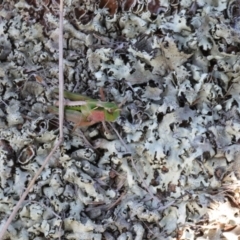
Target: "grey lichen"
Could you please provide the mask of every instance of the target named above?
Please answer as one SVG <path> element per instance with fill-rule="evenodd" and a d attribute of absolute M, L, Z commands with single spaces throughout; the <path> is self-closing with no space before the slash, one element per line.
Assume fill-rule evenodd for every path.
<path fill-rule="evenodd" d="M 98 1 L 65 1 L 64 37 L 65 89 L 99 99 L 99 89 L 103 87 L 101 97 L 117 103 L 122 114 L 113 125 L 122 137 L 126 147 L 107 123 L 102 127 L 101 123 L 81 130 L 85 137 L 81 137 L 78 129 L 72 132 L 73 122 L 64 122 L 65 142 L 56 152 L 31 191 L 28 199 L 11 225 L 5 239 L 56 239 L 60 237 L 68 239 L 175 239 L 198 239 L 200 231 L 205 239 L 234 236 L 238 237 L 238 232 L 233 230 L 239 223 L 238 212 L 239 178 L 239 143 L 240 117 L 239 78 L 240 64 L 239 49 L 240 21 L 239 0 L 223 1 L 200 0 L 196 1 L 183 0 L 176 3 L 168 1 L 110 1 L 104 0 Z M 17 200 L 41 165 L 57 139 L 58 125 L 56 116 L 47 112 L 47 105 L 53 105 L 55 95 L 51 93 L 58 83 L 58 5 L 56 1 L 28 1 L 22 0 L 16 3 L 10 1 L 2 3 L 0 14 L 0 198 L 0 210 L 1 228 Z M 229 226 L 228 232 L 221 226 Z M 221 212 L 228 210 L 227 217 Z M 203 218 L 207 226 L 202 226 Z"/>

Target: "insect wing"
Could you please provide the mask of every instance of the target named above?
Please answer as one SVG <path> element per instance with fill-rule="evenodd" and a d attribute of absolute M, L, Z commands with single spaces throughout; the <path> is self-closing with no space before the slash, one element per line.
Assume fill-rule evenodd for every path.
<path fill-rule="evenodd" d="M 83 120 L 83 118 L 84 118 L 82 113 L 81 112 L 69 109 L 65 109 L 64 114 L 64 116 L 67 121 L 71 121 L 77 124 Z M 47 110 L 52 113 L 58 115 L 59 111 L 59 109 L 53 106 L 48 106 Z"/>
<path fill-rule="evenodd" d="M 88 100 L 92 100 L 92 99 L 86 96 L 85 96 L 78 94 L 67 91 L 64 91 L 64 97 L 67 99 L 74 101 L 81 101 Z M 59 89 L 57 88 L 52 91 L 57 94 L 59 93 Z"/>

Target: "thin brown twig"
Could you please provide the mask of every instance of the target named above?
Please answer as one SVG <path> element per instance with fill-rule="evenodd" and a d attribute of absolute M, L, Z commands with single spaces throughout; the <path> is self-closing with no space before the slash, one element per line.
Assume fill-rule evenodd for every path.
<path fill-rule="evenodd" d="M 51 157 L 60 145 L 62 141 L 59 139 L 58 141 L 48 156 L 43 163 L 41 167 L 37 172 L 22 195 L 18 202 L 14 208 L 11 214 L 1 230 L 0 235 L 0 239 L 3 239 L 4 235 L 12 221 L 17 213 L 19 209 L 22 205 L 23 202 L 34 185 L 36 180 L 39 176 L 47 164 Z"/>
<path fill-rule="evenodd" d="M 60 135 L 59 140 L 62 141 L 63 141 L 63 130 L 64 112 L 64 87 L 63 68 L 63 0 L 60 0 L 59 19 L 59 104 L 59 123 Z"/>
<path fill-rule="evenodd" d="M 63 92 L 64 81 L 63 78 L 63 0 L 60 0 L 59 13 L 59 102 L 61 103 L 59 107 L 59 121 L 60 135 L 58 140 L 51 152 L 49 154 L 44 161 L 42 165 L 35 175 L 22 195 L 19 200 L 0 232 L 0 239 L 4 239 L 3 238 L 9 226 L 16 215 L 23 202 L 34 185 L 36 180 L 39 176 L 57 149 L 61 144 L 63 140 L 63 124 L 64 108 L 63 101 L 64 103 Z"/>

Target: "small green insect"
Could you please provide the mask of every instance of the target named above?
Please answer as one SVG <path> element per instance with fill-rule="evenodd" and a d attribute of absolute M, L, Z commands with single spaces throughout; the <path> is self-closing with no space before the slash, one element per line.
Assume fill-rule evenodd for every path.
<path fill-rule="evenodd" d="M 73 93 L 64 90 L 64 96 L 66 100 L 65 103 L 65 116 L 67 120 L 75 123 L 75 127 L 85 127 L 90 126 L 99 122 L 105 123 L 106 121 L 113 122 L 120 116 L 120 108 L 116 103 L 112 102 L 105 102 L 98 100 L 93 99 L 79 94 Z M 58 114 L 58 108 L 53 106 L 49 106 L 48 111 L 55 114 Z M 55 89 L 54 92 L 58 94 L 59 89 Z"/>

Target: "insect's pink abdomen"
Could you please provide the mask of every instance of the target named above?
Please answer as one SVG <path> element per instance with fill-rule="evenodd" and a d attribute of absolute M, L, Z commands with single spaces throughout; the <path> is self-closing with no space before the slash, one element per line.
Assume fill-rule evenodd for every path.
<path fill-rule="evenodd" d="M 100 122 L 105 120 L 105 116 L 103 111 L 95 110 L 88 116 L 88 119 L 89 121 Z"/>

